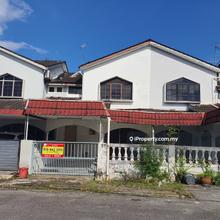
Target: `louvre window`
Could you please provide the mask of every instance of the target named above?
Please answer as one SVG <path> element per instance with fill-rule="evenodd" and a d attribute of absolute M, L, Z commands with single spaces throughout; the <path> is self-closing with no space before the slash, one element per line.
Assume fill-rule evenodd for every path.
<path fill-rule="evenodd" d="M 23 81 L 20 79 L 9 74 L 4 74 L 6 75 L 0 76 L 0 97 L 4 97 L 8 98 L 13 97 L 22 97 L 22 93 Z"/>
<path fill-rule="evenodd" d="M 103 100 L 132 100 L 132 83 L 117 77 L 112 79 L 111 79 L 101 83 L 101 88 L 100 93 L 102 101 Z"/>
<path fill-rule="evenodd" d="M 180 101 L 187 102 L 200 102 L 200 85 L 197 83 L 192 81 L 185 78 L 181 78 L 167 83 L 166 86 L 166 101 L 173 101 L 182 102 Z"/>

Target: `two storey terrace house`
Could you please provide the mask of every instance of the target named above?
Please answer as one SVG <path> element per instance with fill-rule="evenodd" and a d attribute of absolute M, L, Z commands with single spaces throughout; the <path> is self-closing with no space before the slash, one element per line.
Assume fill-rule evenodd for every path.
<path fill-rule="evenodd" d="M 0 46 L 0 138 L 5 140 L 18 139 L 49 141 L 67 143 L 64 156 L 74 158 L 76 148 L 74 143 L 84 143 L 85 152 L 78 151 L 77 156 L 81 152 L 82 156 L 87 157 L 92 152 L 94 158 L 97 151 L 89 151 L 87 143 L 97 143 L 118 144 L 118 147 L 111 148 L 108 157 L 112 158 L 131 155 L 136 153 L 126 148 L 120 149 L 122 144 L 143 144 L 146 138 L 152 138 L 154 144 L 168 144 L 163 140 L 167 137 L 170 126 L 178 130 L 176 145 L 189 146 L 220 147 L 220 110 L 219 67 L 213 65 L 190 55 L 150 39 L 81 65 L 76 73 L 70 75 L 66 62 L 49 60 L 34 61 Z M 70 168 L 73 163 L 65 162 Z"/>

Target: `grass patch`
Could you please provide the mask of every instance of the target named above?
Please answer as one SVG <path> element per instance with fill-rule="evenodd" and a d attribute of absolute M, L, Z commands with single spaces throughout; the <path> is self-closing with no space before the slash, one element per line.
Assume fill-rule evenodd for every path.
<path fill-rule="evenodd" d="M 113 180 L 109 181 L 90 181 L 82 185 L 81 186 L 81 191 L 97 192 L 110 193 L 135 194 L 133 195 L 154 196 L 158 197 L 165 196 L 174 196 L 192 198 L 191 194 L 187 189 L 186 185 L 185 185 L 178 183 L 165 183 L 161 185 L 156 184 L 154 183 L 150 183 L 145 180 L 131 180 L 127 181 L 117 180 Z"/>
<path fill-rule="evenodd" d="M 80 191 L 84 192 L 107 193 L 114 193 L 134 195 L 141 196 L 166 197 L 178 197 L 182 198 L 183 197 L 192 198 L 192 195 L 187 191 L 187 186 L 179 183 L 164 183 L 159 185 L 158 182 L 151 181 L 151 182 L 147 181 L 144 179 L 137 179 L 125 181 L 121 180 L 99 181 L 88 179 L 66 178 L 46 178 L 42 177 L 36 179 L 31 177 L 27 182 L 23 182 L 15 181 L 13 184 L 9 182 L 8 183 L 0 184 L 0 188 L 5 189 L 5 188 L 19 190 L 19 189 L 26 190 L 56 191 L 58 192 L 67 191 Z"/>

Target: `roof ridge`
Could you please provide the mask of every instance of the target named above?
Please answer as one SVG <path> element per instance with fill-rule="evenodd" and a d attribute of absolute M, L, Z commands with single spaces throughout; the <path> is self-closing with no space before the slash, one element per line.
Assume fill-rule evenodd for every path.
<path fill-rule="evenodd" d="M 110 60 L 123 55 L 127 52 L 128 53 L 135 51 L 146 46 L 152 46 L 158 49 L 162 50 L 166 52 L 182 58 L 188 61 L 196 64 L 202 66 L 207 69 L 212 69 L 212 71 L 216 72 L 220 72 L 220 68 L 206 61 L 184 52 L 166 45 L 158 42 L 152 39 L 148 39 L 148 40 L 143 41 L 127 47 L 111 53 L 103 56 L 99 58 L 92 60 L 80 65 L 81 66 L 78 67 L 83 69 L 85 66 L 85 69 L 92 67 L 96 65 L 96 62 L 101 63 L 105 62 L 106 60 Z"/>
<path fill-rule="evenodd" d="M 33 62 L 35 64 L 31 64 L 33 65 L 36 64 L 34 65 L 40 66 L 41 69 L 45 69 L 47 68 L 43 65 L 30 58 L 23 55 L 7 48 L 2 46 L 0 46 L 0 49 L 7 53 L 11 54 L 18 57 L 22 58 L 22 60 L 30 61 L 29 62 L 29 63 Z M 45 68 L 42 68 L 43 67 Z"/>

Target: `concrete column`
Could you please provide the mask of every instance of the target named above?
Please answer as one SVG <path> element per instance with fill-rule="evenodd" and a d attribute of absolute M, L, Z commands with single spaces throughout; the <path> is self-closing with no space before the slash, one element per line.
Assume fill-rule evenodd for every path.
<path fill-rule="evenodd" d="M 151 126 L 152 136 L 152 140 L 153 146 L 155 143 L 155 139 L 154 141 L 155 135 L 155 129 L 153 125 Z"/>
<path fill-rule="evenodd" d="M 47 130 L 46 135 L 46 139 L 48 142 L 49 133 Z"/>
<path fill-rule="evenodd" d="M 29 115 L 26 116 L 25 125 L 25 130 L 24 139 L 27 140 L 28 140 L 28 136 L 29 124 Z"/>
<path fill-rule="evenodd" d="M 175 163 L 175 145 L 169 145 L 169 149 L 168 160 L 168 168 L 171 172 L 172 167 Z"/>
<path fill-rule="evenodd" d="M 21 140 L 20 147 L 20 155 L 19 168 L 23 167 L 28 168 L 29 168 L 29 173 L 31 173 L 32 156 L 33 141 L 31 140 Z"/>
<path fill-rule="evenodd" d="M 104 176 L 108 176 L 108 172 L 109 160 L 108 143 L 109 145 L 110 140 L 110 136 L 108 134 L 110 134 L 110 122 L 108 118 L 107 125 L 107 142 L 108 144 L 104 144 L 104 135 L 103 122 L 101 118 L 100 117 L 99 126 L 99 139 L 98 150 L 97 167 L 97 178 L 100 178 Z"/>
<path fill-rule="evenodd" d="M 99 142 L 102 143 L 104 142 L 104 138 L 103 127 L 102 120 L 100 117 L 99 124 Z"/>
<path fill-rule="evenodd" d="M 97 178 L 99 178 L 103 176 L 106 176 L 107 174 L 107 150 L 108 148 L 106 144 L 99 142 L 98 146 L 98 150 L 97 167 Z"/>
<path fill-rule="evenodd" d="M 110 143 L 110 138 L 111 124 L 111 119 L 109 116 L 107 119 L 107 147 L 106 158 L 107 156 L 106 161 L 106 175 L 108 179 L 109 176 L 109 157 Z"/>

